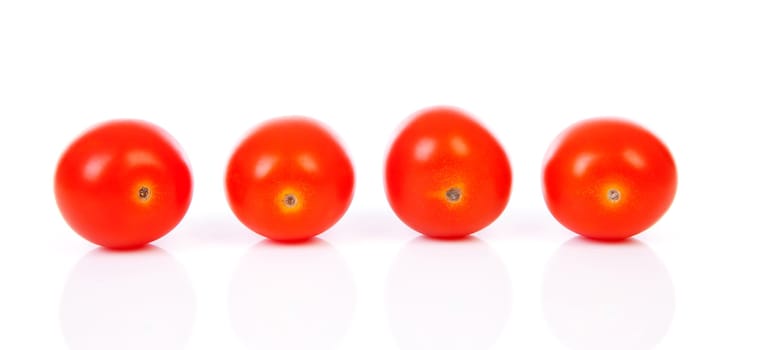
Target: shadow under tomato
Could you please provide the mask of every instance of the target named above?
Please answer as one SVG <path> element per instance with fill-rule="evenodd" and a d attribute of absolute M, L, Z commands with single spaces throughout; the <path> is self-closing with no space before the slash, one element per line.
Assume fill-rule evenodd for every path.
<path fill-rule="evenodd" d="M 386 295 L 390 326 L 400 349 L 461 349 L 474 350 L 491 348 L 503 331 L 511 310 L 512 293 L 510 280 L 506 267 L 496 252 L 480 239 L 470 236 L 455 240 L 441 240 L 422 236 L 408 242 L 401 250 L 392 265 L 388 279 Z"/>
<path fill-rule="evenodd" d="M 674 288 L 667 268 L 647 245 L 636 239 L 609 242 L 593 240 L 576 236 L 560 246 L 549 261 L 545 272 L 542 295 L 544 316 L 551 330 L 560 341 L 572 349 L 594 350 L 607 349 L 652 349 L 658 344 L 667 332 L 673 317 L 675 306 Z"/>
<path fill-rule="evenodd" d="M 262 249 L 266 247 L 277 247 L 286 249 L 288 247 L 296 249 L 299 247 L 309 247 L 320 246 L 326 242 L 320 238 L 314 237 L 308 237 L 310 238 L 295 240 L 289 240 L 285 241 L 281 240 L 277 240 L 266 238 L 260 242 L 255 245 L 260 246 Z"/>
<path fill-rule="evenodd" d="M 252 349 L 336 349 L 351 323 L 356 301 L 356 290 L 352 276 L 344 260 L 336 249 L 318 237 L 297 244 L 290 244 L 269 240 L 264 240 L 256 244 L 242 257 L 232 278 L 229 289 L 229 315 L 233 328 L 245 346 Z"/>
<path fill-rule="evenodd" d="M 172 349 L 183 349 L 189 339 L 194 321 L 195 309 L 195 296 L 189 278 L 181 265 L 172 256 L 154 245 L 148 245 L 137 249 L 127 251 L 96 248 L 82 257 L 70 273 L 61 298 L 60 315 L 61 326 L 65 340 L 71 349 L 144 349 L 149 348 Z"/>

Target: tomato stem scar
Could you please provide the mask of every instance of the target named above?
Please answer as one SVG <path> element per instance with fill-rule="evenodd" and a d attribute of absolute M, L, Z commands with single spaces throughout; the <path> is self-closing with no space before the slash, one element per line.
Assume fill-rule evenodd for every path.
<path fill-rule="evenodd" d="M 608 192 L 608 199 L 612 201 L 612 202 L 616 202 L 620 199 L 621 195 L 621 194 L 618 190 L 614 189 L 610 189 Z"/>
<path fill-rule="evenodd" d="M 462 196 L 461 190 L 455 187 L 451 187 L 453 188 L 448 189 L 446 193 L 446 196 L 449 202 L 458 202 L 461 198 L 461 194 Z"/>
<path fill-rule="evenodd" d="M 297 199 L 294 195 L 290 194 L 286 194 L 284 197 L 283 202 L 287 207 L 294 207 L 297 203 Z"/>
<path fill-rule="evenodd" d="M 150 189 L 144 186 L 141 186 L 138 192 L 139 199 L 145 201 L 149 199 L 150 197 Z"/>

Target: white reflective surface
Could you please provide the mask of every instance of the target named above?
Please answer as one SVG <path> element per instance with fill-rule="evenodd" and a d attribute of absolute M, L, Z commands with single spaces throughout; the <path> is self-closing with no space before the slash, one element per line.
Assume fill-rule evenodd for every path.
<path fill-rule="evenodd" d="M 184 268 L 167 252 L 153 245 L 134 252 L 117 252 L 97 248 L 84 255 L 70 273 L 61 297 L 60 320 L 64 338 L 71 349 L 185 349 L 190 337 L 195 319 L 195 295 Z"/>
<path fill-rule="evenodd" d="M 553 334 L 563 343 L 573 349 L 597 350 L 606 349 L 653 349 L 662 339 L 669 329 L 675 310 L 675 293 L 670 275 L 664 264 L 647 245 L 635 239 L 613 244 L 595 242 L 578 237 L 566 241 L 552 256 L 545 271 L 542 294 L 544 316 Z"/>
<path fill-rule="evenodd" d="M 497 253 L 479 238 L 450 241 L 442 241 L 419 237 L 407 243 L 394 260 L 387 283 L 387 305 L 391 329 L 400 349 L 488 349 L 494 345 L 508 320 L 512 302 L 511 285 L 507 270 Z"/>
<path fill-rule="evenodd" d="M 230 283 L 228 305 L 231 324 L 242 343 L 251 349 L 333 349 L 337 347 L 348 329 L 354 314 L 356 299 L 356 291 L 352 276 L 343 258 L 329 243 L 317 238 L 300 245 L 287 245 L 265 240 L 252 247 L 240 260 Z"/>

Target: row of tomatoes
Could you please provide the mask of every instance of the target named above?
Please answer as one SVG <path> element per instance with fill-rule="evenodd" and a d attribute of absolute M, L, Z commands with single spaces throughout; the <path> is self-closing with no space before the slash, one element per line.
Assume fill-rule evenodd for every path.
<path fill-rule="evenodd" d="M 159 238 L 173 229 L 185 215 L 192 197 L 192 176 L 187 160 L 176 141 L 160 127 L 144 121 L 132 120 L 115 120 L 98 125 L 75 140 L 61 156 L 55 175 L 55 196 L 64 219 L 81 236 L 104 247 L 123 249 L 139 247 Z M 575 123 L 559 135 L 546 154 L 543 171 L 544 199 L 553 216 L 570 230 L 587 237 L 603 240 L 625 239 L 652 226 L 668 209 L 675 195 L 677 178 L 674 161 L 667 147 L 649 131 L 629 121 L 613 118 L 596 118 Z M 511 188 L 511 166 L 506 153 L 494 136 L 478 122 L 461 110 L 447 107 L 436 107 L 421 111 L 410 118 L 392 143 L 385 164 L 385 188 L 388 201 L 399 218 L 416 231 L 436 238 L 458 238 L 479 231 L 497 218 L 508 204 Z M 352 200 L 354 184 L 354 170 L 348 155 L 330 131 L 317 121 L 303 117 L 285 117 L 270 120 L 258 126 L 243 139 L 229 159 L 226 175 L 226 193 L 230 207 L 241 222 L 253 231 L 271 239 L 283 241 L 302 241 L 324 232 L 343 216 Z"/>

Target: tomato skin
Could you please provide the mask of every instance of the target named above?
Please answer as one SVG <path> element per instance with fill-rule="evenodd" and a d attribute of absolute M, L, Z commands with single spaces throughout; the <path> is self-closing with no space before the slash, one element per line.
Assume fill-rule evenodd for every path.
<path fill-rule="evenodd" d="M 188 209 L 192 195 L 192 180 L 189 165 L 180 147 L 168 133 L 156 125 L 141 120 L 114 120 L 97 125 L 80 136 L 64 151 L 58 163 L 55 175 L 54 188 L 57 203 L 63 217 L 73 230 L 91 242 L 111 249 L 127 249 L 140 247 L 165 235 L 179 223 Z"/>
<path fill-rule="evenodd" d="M 284 241 L 302 241 L 317 235 L 331 227 L 344 215 L 352 200 L 354 184 L 354 172 L 350 159 L 342 147 L 328 129 L 313 119 L 298 116 L 275 118 L 261 124 L 244 138 L 233 153 L 228 164 L 226 176 L 227 199 L 232 210 L 241 222 L 253 231 L 273 240 Z"/>
<path fill-rule="evenodd" d="M 481 230 L 497 218 L 505 208 L 510 195 L 512 177 L 510 164 L 506 153 L 492 134 L 474 119 L 462 111 L 451 107 L 433 107 L 421 111 L 410 118 L 394 140 L 388 153 L 385 168 L 385 187 L 388 200 L 396 215 L 411 228 L 430 237 L 443 238 L 460 238 Z"/>
<path fill-rule="evenodd" d="M 667 147 L 653 134 L 637 124 L 618 118 L 595 118 L 579 122 L 571 126 L 558 136 L 547 153 L 543 168 L 543 188 L 544 198 L 550 211 L 559 222 L 569 229 L 586 237 L 601 240 L 621 240 L 640 233 L 655 223 L 668 209 L 674 198 L 677 185 L 677 173 L 673 157 Z"/>

